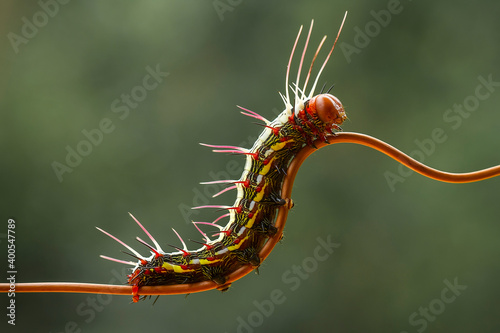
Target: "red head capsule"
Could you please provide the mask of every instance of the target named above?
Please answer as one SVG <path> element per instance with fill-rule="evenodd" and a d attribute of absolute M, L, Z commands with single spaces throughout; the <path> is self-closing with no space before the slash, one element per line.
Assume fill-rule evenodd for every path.
<path fill-rule="evenodd" d="M 321 94 L 312 98 L 309 102 L 309 106 L 317 115 L 321 121 L 328 125 L 336 124 L 340 126 L 347 117 L 341 102 L 334 96 L 330 94 Z"/>

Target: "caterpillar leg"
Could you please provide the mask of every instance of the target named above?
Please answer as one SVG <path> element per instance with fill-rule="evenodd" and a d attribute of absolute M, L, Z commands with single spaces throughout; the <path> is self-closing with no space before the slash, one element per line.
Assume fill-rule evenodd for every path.
<path fill-rule="evenodd" d="M 218 286 L 216 289 L 222 292 L 224 292 L 228 290 L 230 288 L 231 284 L 232 283 L 225 283 L 225 284 Z"/>

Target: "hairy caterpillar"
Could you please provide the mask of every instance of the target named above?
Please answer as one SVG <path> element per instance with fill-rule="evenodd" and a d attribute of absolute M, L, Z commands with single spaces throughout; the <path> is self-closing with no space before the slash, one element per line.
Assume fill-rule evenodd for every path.
<path fill-rule="evenodd" d="M 293 139 L 302 142 L 302 149 L 297 143 L 290 146 L 299 150 L 296 154 L 280 149 L 269 153 L 288 154 L 289 162 L 286 174 L 278 174 L 272 179 L 270 171 L 262 175 L 246 170 L 242 180 L 248 180 L 253 192 L 249 194 L 246 186 L 241 187 L 237 184 L 232 184 L 228 189 L 235 186 L 242 195 L 233 206 L 222 208 L 228 210 L 230 223 L 224 227 L 217 225 L 218 220 L 211 223 L 199 222 L 219 228 L 216 241 L 206 240 L 205 245 L 196 251 L 188 251 L 183 242 L 183 248 L 173 253 L 165 253 L 141 224 L 137 222 L 150 238 L 155 246 L 147 245 L 151 250 L 151 255 L 144 257 L 114 237 L 117 241 L 124 244 L 140 262 L 125 261 L 104 257 L 115 261 L 135 266 L 129 278 L 130 285 L 120 285 L 74 282 L 51 282 L 15 283 L 15 292 L 83 293 L 133 295 L 135 302 L 145 295 L 185 294 L 214 289 L 226 289 L 230 284 L 252 271 L 261 261 L 267 257 L 281 237 L 289 209 L 292 205 L 290 200 L 294 178 L 303 161 L 313 152 L 323 147 L 339 143 L 350 143 L 363 145 L 379 151 L 426 177 L 449 183 L 464 183 L 475 182 L 500 175 L 500 165 L 477 171 L 464 173 L 451 173 L 430 168 L 385 142 L 365 134 L 350 132 L 340 132 L 324 137 L 319 133 L 301 132 L 298 128 L 290 127 L 290 132 L 298 135 Z M 292 90 L 296 96 L 293 108 L 287 93 L 284 99 L 288 117 L 293 116 L 293 121 L 299 121 L 299 128 L 312 128 L 301 120 L 300 109 L 304 110 L 303 117 L 310 121 L 306 112 L 305 102 L 309 97 L 304 95 L 305 88 L 299 90 L 297 82 Z M 278 141 L 266 141 L 275 135 L 279 136 L 282 129 L 274 133 L 279 124 L 284 125 L 290 118 L 277 122 L 280 118 L 270 123 L 251 111 L 243 109 L 246 114 L 265 122 L 266 129 L 261 138 L 261 147 L 269 148 Z M 338 101 L 327 95 L 313 100 L 317 118 Z M 253 200 L 255 212 L 273 217 L 277 210 L 275 221 L 255 218 L 260 223 L 249 225 L 248 209 Z M 259 158 L 269 150 L 263 151 L 226 146 L 217 149 L 234 150 L 238 153 L 247 155 L 247 160 L 254 155 Z M 12 288 L 11 283 L 0 283 L 0 292 L 10 293 Z M 273 161 L 280 161 L 285 168 L 287 159 L 278 154 Z M 264 163 L 256 164 L 252 159 L 249 165 L 264 168 Z M 247 199 L 256 198 L 257 193 L 263 193 L 260 201 Z M 291 57 L 286 74 L 287 90 Z M 241 243 L 240 248 L 230 247 L 236 242 Z M 295 107 L 301 100 L 304 107 Z M 332 121 L 325 112 L 326 122 Z M 313 109 L 312 100 L 306 104 Z M 304 61 L 301 57 L 299 72 Z M 256 183 L 261 175 L 260 182 L 260 188 Z M 226 233 L 234 238 L 223 237 Z M 335 120 L 330 129 L 334 131 Z M 280 191 L 281 195 L 270 196 Z M 317 139 L 311 143 L 306 139 Z M 236 241 L 237 237 L 245 241 Z M 310 71 L 305 82 L 310 78 Z M 283 181 L 281 187 L 276 185 Z M 271 191 L 266 193 L 263 188 Z M 266 206 L 268 211 L 263 210 Z"/>
<path fill-rule="evenodd" d="M 334 49 L 346 17 L 346 13 L 333 45 L 317 75 L 309 94 L 305 93 L 315 60 L 326 38 L 322 39 L 313 57 L 303 88 L 299 88 L 300 73 L 313 25 L 312 20 L 299 65 L 296 81 L 291 88 L 295 96 L 293 106 L 290 99 L 288 82 L 292 58 L 302 31 L 301 27 L 293 46 L 286 73 L 286 96 L 280 94 L 285 104 L 285 109 L 274 121 L 269 121 L 253 111 L 240 107 L 241 113 L 264 122 L 265 127 L 251 149 L 232 146 L 203 145 L 214 148 L 214 152 L 236 153 L 246 155 L 246 162 L 240 179 L 209 182 L 204 184 L 226 183 L 231 185 L 219 193 L 233 189 L 237 189 L 237 198 L 232 206 L 223 206 L 213 205 L 196 207 L 192 209 L 207 208 L 217 208 L 229 211 L 212 223 L 202 222 L 193 222 L 204 238 L 203 247 L 193 251 L 188 250 L 184 241 L 175 231 L 182 244 L 182 248 L 177 248 L 176 252 L 168 253 L 162 250 L 158 243 L 140 223 L 132 216 L 154 244 L 150 245 L 137 236 L 137 240 L 149 248 L 151 252 L 150 257 L 145 257 L 115 237 L 99 228 L 98 229 L 119 242 L 132 252 L 132 256 L 138 259 L 138 263 L 101 256 L 106 259 L 134 266 L 132 273 L 128 277 L 128 284 L 133 286 L 133 302 L 139 301 L 139 287 L 146 286 L 193 283 L 210 280 L 219 285 L 218 289 L 223 291 L 229 288 L 230 283 L 226 283 L 226 275 L 245 264 L 256 268 L 260 265 L 261 259 L 258 254 L 268 238 L 276 233 L 276 229 L 273 225 L 278 207 L 289 203 L 281 197 L 281 189 L 288 165 L 298 152 L 306 146 L 314 146 L 313 141 L 317 139 L 326 140 L 327 136 L 341 130 L 340 126 L 347 117 L 341 102 L 328 92 L 313 96 L 320 76 Z M 197 224 L 208 224 L 218 229 L 217 239 L 212 240 L 198 228 Z M 216 223 L 220 219 L 229 217 L 229 222 L 223 227 Z"/>

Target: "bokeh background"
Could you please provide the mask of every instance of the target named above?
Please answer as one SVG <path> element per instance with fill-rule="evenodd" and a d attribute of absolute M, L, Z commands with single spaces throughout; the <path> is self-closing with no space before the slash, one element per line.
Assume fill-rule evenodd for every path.
<path fill-rule="evenodd" d="M 493 86 L 489 96 L 451 122 L 444 119 L 454 105 L 473 101 L 480 76 L 500 82 L 499 1 L 401 1 L 387 24 L 378 24 L 373 15 L 394 5 L 395 1 L 164 1 L 72 1 L 65 4 L 43 1 L 2 1 L 0 13 L 0 133 L 1 171 L 0 276 L 7 276 L 7 218 L 16 219 L 17 282 L 60 281 L 108 283 L 124 283 L 123 265 L 99 259 L 100 253 L 125 259 L 121 246 L 94 229 L 99 226 L 146 253 L 134 238 L 143 234 L 126 213 L 131 212 L 165 245 L 179 242 L 171 230 L 172 226 L 186 238 L 201 239 L 188 220 L 210 221 L 216 214 L 208 210 L 191 214 L 186 208 L 207 200 L 204 187 L 199 184 L 236 162 L 242 168 L 242 158 L 214 154 L 197 143 L 249 145 L 262 129 L 238 113 L 237 104 L 273 118 L 283 107 L 278 91 L 283 91 L 286 65 L 298 28 L 315 19 L 311 51 L 325 33 L 329 36 L 325 49 L 330 47 L 346 9 L 349 14 L 337 48 L 319 83 L 336 84 L 333 93 L 342 100 L 350 117 L 343 129 L 373 135 L 407 152 L 423 151 L 415 141 L 427 142 L 424 163 L 451 172 L 471 171 L 500 164 L 500 86 Z M 214 291 L 184 296 L 162 296 L 152 307 L 152 300 L 130 305 L 130 297 L 75 294 L 16 294 L 16 327 L 6 324 L 7 297 L 2 295 L 2 326 L 13 332 L 90 332 L 158 330 L 172 332 L 498 332 L 500 328 L 500 241 L 499 179 L 459 185 L 442 183 L 413 174 L 382 154 L 364 147 L 345 144 L 323 149 L 309 158 L 297 176 L 293 196 L 296 205 L 289 217 L 284 240 L 261 266 L 260 275 L 250 274 L 224 294 Z M 65 164 L 68 146 L 74 149 L 85 139 L 82 130 L 92 131 L 107 117 L 114 127 L 60 182 L 53 169 L 54 161 Z M 148 66 L 170 74 L 126 115 L 113 109 L 113 102 L 142 84 Z M 319 237 L 341 244 L 324 262 L 311 260 Z M 437 127 L 447 137 L 432 148 L 428 141 Z M 269 307 L 272 292 L 282 291 L 282 302 Z M 209 203 L 233 204 L 233 192 Z M 292 269 L 305 263 L 310 272 L 300 278 Z M 403 176 L 391 187 L 386 179 L 387 172 Z M 40 26 L 35 33 L 23 25 L 36 20 Z M 451 294 L 445 280 L 463 286 Z M 369 25 L 371 36 L 363 41 L 359 34 Z M 358 52 L 347 55 L 345 49 L 358 45 Z"/>

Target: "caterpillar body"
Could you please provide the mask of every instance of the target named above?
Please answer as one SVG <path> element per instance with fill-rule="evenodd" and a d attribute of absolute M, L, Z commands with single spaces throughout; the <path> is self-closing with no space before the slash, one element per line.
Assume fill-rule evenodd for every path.
<path fill-rule="evenodd" d="M 137 237 L 138 241 L 147 246 L 152 254 L 143 256 L 125 243 L 105 231 L 98 229 L 130 250 L 138 262 L 126 261 L 104 256 L 100 256 L 106 259 L 135 266 L 128 278 L 128 284 L 133 286 L 133 302 L 140 300 L 139 291 L 140 286 L 149 286 L 193 283 L 210 280 L 219 285 L 218 289 L 223 291 L 229 289 L 226 276 L 243 265 L 250 265 L 256 269 L 260 264 L 262 259 L 257 255 L 268 239 L 276 234 L 274 223 L 278 207 L 289 203 L 281 197 L 281 189 L 288 165 L 303 147 L 313 145 L 314 140 L 323 139 L 341 130 L 340 126 L 347 117 L 341 102 L 328 92 L 313 96 L 320 75 L 334 49 L 346 17 L 346 12 L 332 48 L 319 71 L 309 94 L 305 93 L 314 62 L 325 40 L 326 36 L 321 41 L 312 60 L 303 88 L 299 88 L 300 73 L 313 25 L 312 21 L 301 58 L 296 81 L 291 89 L 295 95 L 293 106 L 290 99 L 288 79 L 293 55 L 302 30 L 301 26 L 292 50 L 286 73 L 286 96 L 281 95 L 286 108 L 275 120 L 270 121 L 252 111 L 241 107 L 243 114 L 263 121 L 265 127 L 251 149 L 232 146 L 204 145 L 213 148 L 217 152 L 236 153 L 246 155 L 246 162 L 240 179 L 209 182 L 204 184 L 224 183 L 230 185 L 219 193 L 234 189 L 238 192 L 233 206 L 202 206 L 193 208 L 217 208 L 229 211 L 213 222 L 193 222 L 204 238 L 203 247 L 190 251 L 180 236 L 176 233 L 182 244 L 182 248 L 175 247 L 177 251 L 169 253 L 162 250 L 158 243 L 137 219 L 133 218 L 152 241 L 154 246 Z M 198 224 L 210 225 L 217 228 L 216 239 L 212 239 L 199 229 Z M 216 223 L 223 218 L 230 218 L 225 227 Z"/>

